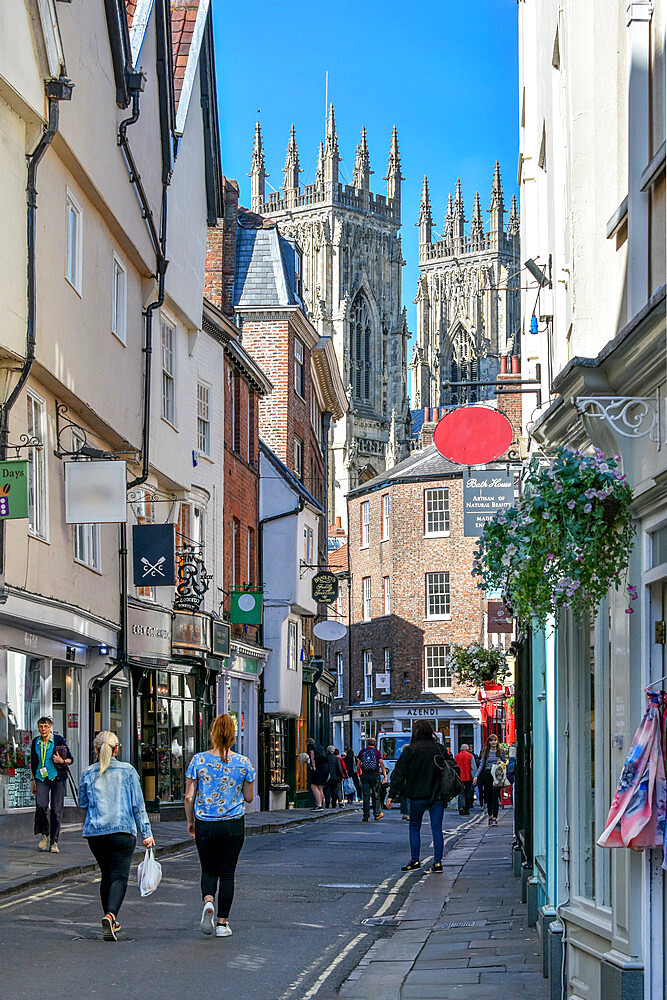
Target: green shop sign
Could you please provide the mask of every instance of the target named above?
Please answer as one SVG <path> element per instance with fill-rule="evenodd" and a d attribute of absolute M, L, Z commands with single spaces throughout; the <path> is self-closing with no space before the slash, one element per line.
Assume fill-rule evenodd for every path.
<path fill-rule="evenodd" d="M 230 604 L 230 614 L 229 619 L 232 624 L 262 625 L 263 598 L 260 590 L 251 590 L 237 591 L 231 591 Z"/>
<path fill-rule="evenodd" d="M 23 460 L 0 461 L 0 518 L 9 519 L 29 518 L 28 488 L 28 462 Z"/>

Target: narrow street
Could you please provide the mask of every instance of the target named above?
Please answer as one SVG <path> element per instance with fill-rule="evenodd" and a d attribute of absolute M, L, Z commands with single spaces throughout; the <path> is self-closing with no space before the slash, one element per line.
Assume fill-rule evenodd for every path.
<path fill-rule="evenodd" d="M 417 877 L 399 870 L 408 858 L 407 827 L 395 808 L 380 821 L 362 824 L 359 812 L 343 813 L 321 822 L 246 840 L 237 874 L 236 896 L 230 921 L 235 933 L 230 940 L 203 937 L 200 931 L 199 864 L 194 848 L 163 859 L 163 881 L 154 897 L 140 900 L 133 872 L 121 916 L 121 940 L 113 946 L 100 940 L 100 913 L 97 877 L 89 874 L 0 904 L 0 945 L 5 995 L 20 999 L 33 995 L 37 983 L 48 984 L 48 997 L 56 1000 L 78 996 L 110 1000 L 120 995 L 152 997 L 167 995 L 184 1000 L 202 996 L 204 983 L 214 997 L 238 1000 L 303 1000 L 333 994 L 378 938 L 392 934 L 392 925 L 362 923 L 370 918 L 389 917 L 400 909 Z M 479 813 L 464 819 L 450 810 L 445 819 L 446 852 L 450 850 L 459 833 L 479 822 Z M 428 834 L 421 853 L 426 869 L 432 856 Z M 32 964 L 29 983 L 25 977 L 26 955 Z"/>

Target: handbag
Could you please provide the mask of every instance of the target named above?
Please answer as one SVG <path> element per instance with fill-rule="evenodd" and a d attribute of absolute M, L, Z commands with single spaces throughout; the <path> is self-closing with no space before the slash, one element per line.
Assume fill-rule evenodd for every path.
<path fill-rule="evenodd" d="M 491 772 L 493 780 L 493 786 L 496 788 L 500 788 L 504 787 L 506 781 L 505 770 L 505 766 L 500 760 L 491 768 Z"/>
<path fill-rule="evenodd" d="M 345 778 L 343 782 L 343 790 L 346 795 L 351 794 L 355 794 L 355 789 L 354 784 L 351 778 Z"/>
<path fill-rule="evenodd" d="M 433 799 L 440 797 L 445 803 L 462 793 L 464 789 L 463 783 L 460 777 L 447 759 L 443 757 L 436 756 L 434 759 L 434 764 L 438 772 L 436 788 Z M 438 762 L 442 759 L 442 765 Z"/>

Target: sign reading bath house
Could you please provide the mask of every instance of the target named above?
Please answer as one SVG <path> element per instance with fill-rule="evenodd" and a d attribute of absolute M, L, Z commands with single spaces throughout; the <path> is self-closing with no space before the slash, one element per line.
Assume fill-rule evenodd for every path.
<path fill-rule="evenodd" d="M 11 460 L 0 462 L 0 518 L 9 519 L 27 518 L 29 514 L 28 487 L 28 461 Z"/>
<path fill-rule="evenodd" d="M 471 473 L 464 481 L 463 497 L 464 501 L 464 535 L 468 537 L 479 537 L 486 522 L 501 510 L 511 507 L 514 502 L 514 478 L 499 470 L 480 470 Z"/>

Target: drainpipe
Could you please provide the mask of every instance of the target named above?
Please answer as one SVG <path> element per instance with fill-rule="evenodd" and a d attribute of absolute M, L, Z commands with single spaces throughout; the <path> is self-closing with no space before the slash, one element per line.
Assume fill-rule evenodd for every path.
<path fill-rule="evenodd" d="M 9 414 L 28 378 L 34 361 L 36 341 L 36 252 L 35 229 L 37 202 L 36 176 L 38 166 L 57 133 L 59 122 L 59 101 L 71 100 L 73 85 L 67 77 L 46 82 L 45 91 L 48 101 L 48 122 L 34 151 L 28 156 L 27 187 L 27 311 L 26 354 L 17 383 L 4 404 L 0 406 L 0 461 L 6 458 L 9 436 Z M 5 603 L 7 599 L 4 582 L 5 542 L 5 524 L 4 519 L 0 525 L 0 603 Z"/>

